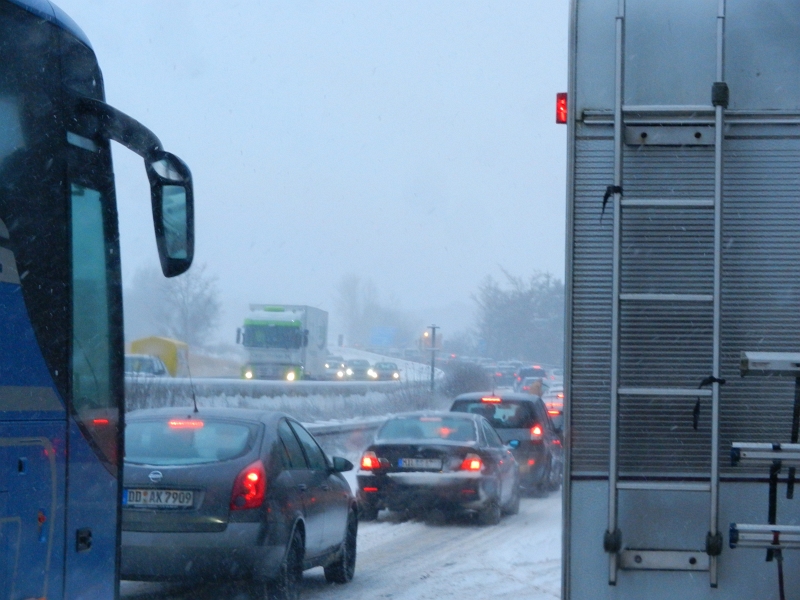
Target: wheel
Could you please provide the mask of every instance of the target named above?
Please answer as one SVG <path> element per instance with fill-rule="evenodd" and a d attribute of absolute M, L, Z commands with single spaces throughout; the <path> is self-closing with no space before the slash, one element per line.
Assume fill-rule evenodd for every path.
<path fill-rule="evenodd" d="M 289 547 L 280 568 L 278 578 L 268 584 L 267 595 L 268 600 L 299 600 L 303 571 L 304 545 L 303 536 L 299 531 L 295 530 L 292 536 Z"/>
<path fill-rule="evenodd" d="M 358 520 L 366 522 L 367 521 L 373 521 L 377 519 L 378 513 L 378 508 L 369 504 L 365 503 L 361 503 L 359 506 L 359 511 Z"/>
<path fill-rule="evenodd" d="M 520 488 L 518 482 L 514 485 L 514 490 L 512 494 L 512 497 L 507 505 L 503 507 L 503 513 L 507 515 L 515 515 L 519 513 L 520 505 Z"/>
<path fill-rule="evenodd" d="M 497 500 L 490 500 L 484 508 L 479 511 L 478 516 L 479 523 L 482 525 L 496 525 L 500 522 L 502 514 L 500 506 Z"/>
<path fill-rule="evenodd" d="M 348 517 L 347 526 L 344 539 L 338 557 L 334 563 L 324 567 L 324 573 L 326 581 L 333 583 L 344 584 L 350 582 L 354 575 L 356 560 L 357 534 L 358 521 L 354 511 L 351 511 Z"/>
<path fill-rule="evenodd" d="M 548 491 L 557 491 L 561 488 L 563 473 L 563 467 L 561 463 L 557 463 L 556 467 L 551 469 L 549 475 L 549 480 Z"/>

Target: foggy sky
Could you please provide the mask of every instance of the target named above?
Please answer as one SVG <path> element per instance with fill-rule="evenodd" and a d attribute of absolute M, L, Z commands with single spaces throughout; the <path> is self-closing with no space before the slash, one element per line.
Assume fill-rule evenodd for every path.
<path fill-rule="evenodd" d="M 333 310 L 336 284 L 346 272 L 372 278 L 382 295 L 395 297 L 401 308 L 451 320 L 450 328 L 467 326 L 468 311 L 442 308 L 456 303 L 464 308 L 486 274 L 500 276 L 500 266 L 521 277 L 542 269 L 563 278 L 566 150 L 566 127 L 554 124 L 555 93 L 566 90 L 568 2 L 516 1 L 489 2 L 379 1 L 302 2 L 166 0 L 55 0 L 84 30 L 92 42 L 104 74 L 107 101 L 147 125 L 160 137 L 166 149 L 181 156 L 193 170 L 196 205 L 196 262 L 206 263 L 221 282 L 225 313 L 219 338 L 229 341 L 249 302 L 301 303 Z M 140 159 L 120 147 L 114 147 L 125 284 L 141 266 L 158 264 L 145 174 Z"/>

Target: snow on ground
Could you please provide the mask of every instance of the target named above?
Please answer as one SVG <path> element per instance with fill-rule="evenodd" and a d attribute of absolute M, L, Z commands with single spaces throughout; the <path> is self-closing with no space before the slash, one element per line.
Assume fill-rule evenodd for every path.
<path fill-rule="evenodd" d="M 546 498 L 522 499 L 519 515 L 505 516 L 499 525 L 483 527 L 466 518 L 457 518 L 441 524 L 402 520 L 398 516 L 384 511 L 377 522 L 361 523 L 359 527 L 356 575 L 351 583 L 344 585 L 326 584 L 321 567 L 305 572 L 302 600 L 372 600 L 386 598 L 394 600 L 443 600 L 524 598 L 534 600 L 560 598 L 561 528 L 561 494 L 552 494 Z M 157 600 L 239 600 L 245 597 L 239 585 L 190 587 L 123 582 L 122 597 Z"/>

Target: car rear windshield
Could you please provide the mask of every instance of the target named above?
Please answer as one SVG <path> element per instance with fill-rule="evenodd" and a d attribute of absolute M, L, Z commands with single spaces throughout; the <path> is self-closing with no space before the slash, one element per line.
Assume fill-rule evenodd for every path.
<path fill-rule="evenodd" d="M 125 461 L 130 463 L 154 465 L 182 465 L 208 463 L 233 459 L 250 451 L 255 440 L 258 425 L 239 422 L 217 421 L 198 418 L 188 419 L 129 421 L 125 429 Z"/>
<path fill-rule="evenodd" d="M 532 427 L 535 423 L 535 413 L 531 403 L 522 401 L 506 400 L 499 402 L 484 402 L 480 400 L 461 400 L 455 402 L 452 408 L 453 412 L 463 412 L 482 415 L 497 429 L 519 429 Z"/>
<path fill-rule="evenodd" d="M 465 442 L 472 442 L 477 440 L 474 422 L 470 419 L 441 416 L 422 416 L 420 417 L 408 417 L 392 419 L 385 423 L 376 436 L 379 441 L 396 440 L 441 440 Z"/>

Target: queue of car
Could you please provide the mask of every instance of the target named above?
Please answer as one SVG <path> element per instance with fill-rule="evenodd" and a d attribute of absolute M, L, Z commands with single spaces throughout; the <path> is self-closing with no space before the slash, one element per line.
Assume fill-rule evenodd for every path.
<path fill-rule="evenodd" d="M 234 408 L 168 408 L 136 410 L 126 415 L 125 466 L 123 482 L 121 570 L 122 578 L 143 581 L 242 580 L 254 598 L 297 599 L 304 569 L 322 566 L 327 580 L 344 585 L 355 576 L 358 520 L 374 520 L 382 509 L 429 518 L 468 515 L 481 525 L 494 525 L 519 511 L 521 495 L 540 496 L 560 487 L 564 466 L 562 439 L 564 389 L 553 386 L 543 400 L 539 395 L 506 390 L 458 395 L 448 411 L 424 411 L 394 415 L 383 424 L 359 460 L 355 494 L 342 474 L 353 469 L 353 464 L 341 457 L 329 457 L 308 430 L 291 416 L 280 412 Z M 329 368 L 355 365 L 373 379 L 397 380 L 400 374 L 395 363 L 381 362 L 371 366 L 330 356 Z"/>

